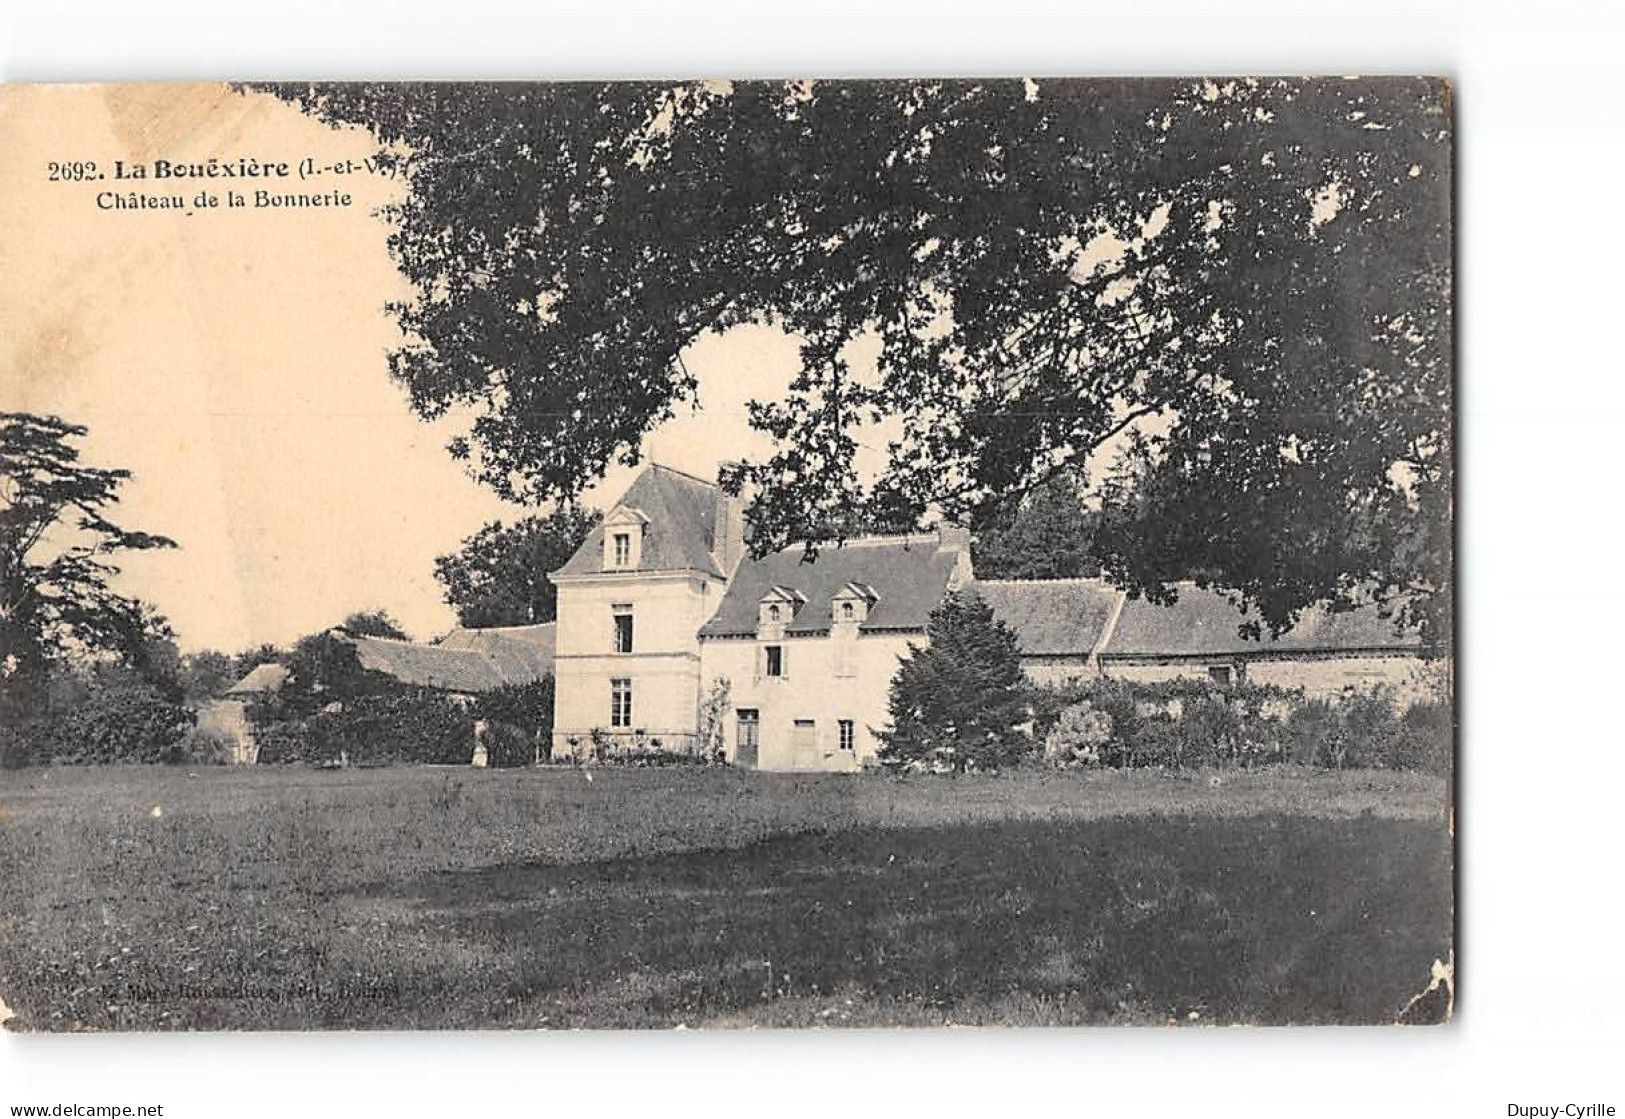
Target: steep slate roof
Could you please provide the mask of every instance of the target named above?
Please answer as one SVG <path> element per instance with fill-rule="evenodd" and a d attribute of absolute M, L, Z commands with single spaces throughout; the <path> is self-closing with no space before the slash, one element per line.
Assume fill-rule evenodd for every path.
<path fill-rule="evenodd" d="M 1222 594 L 1180 582 L 1177 603 L 1166 608 L 1138 599 L 1128 600 L 1101 656 L 1174 656 L 1324 652 L 1363 650 L 1417 650 L 1421 644 L 1418 635 L 1396 633 L 1391 619 L 1382 617 L 1373 605 L 1336 613 L 1318 607 L 1306 610 L 1296 626 L 1278 639 L 1270 639 L 1266 630 L 1262 640 L 1247 640 L 1238 635 L 1238 627 L 1247 619 Z"/>
<path fill-rule="evenodd" d="M 438 644 L 439 649 L 464 650 L 481 653 L 489 659 L 507 682 L 514 683 L 530 682 L 552 673 L 556 642 L 556 623 L 545 623 L 536 625 L 482 628 L 457 628 L 445 636 Z"/>
<path fill-rule="evenodd" d="M 635 508 L 649 520 L 644 533 L 638 571 L 695 570 L 720 577 L 724 576 L 713 557 L 717 487 L 701 479 L 655 463 L 641 472 L 615 507 Z M 603 572 L 604 527 L 600 524 L 556 574 L 594 574 Z"/>
<path fill-rule="evenodd" d="M 864 632 L 883 630 L 923 630 L 930 614 L 940 603 L 958 560 L 955 551 L 940 550 L 935 535 L 848 540 L 843 546 L 822 548 L 814 563 L 803 562 L 803 549 L 798 544 L 758 559 L 742 560 L 714 616 L 700 630 L 701 637 L 747 636 L 756 633 L 760 600 L 775 586 L 794 588 L 808 599 L 785 627 L 785 634 L 827 633 L 832 623 L 832 598 L 850 582 L 870 585 L 879 596 L 860 628 Z"/>
<path fill-rule="evenodd" d="M 281 664 L 271 662 L 258 665 L 227 690 L 226 695 L 235 695 L 273 693 L 279 690 L 289 677 L 289 669 Z"/>
<path fill-rule="evenodd" d="M 977 581 L 973 589 L 993 610 L 996 617 L 1016 632 L 1022 655 L 1089 655 L 1101 638 L 1121 593 L 1098 579 L 1065 579 L 1041 581 Z"/>

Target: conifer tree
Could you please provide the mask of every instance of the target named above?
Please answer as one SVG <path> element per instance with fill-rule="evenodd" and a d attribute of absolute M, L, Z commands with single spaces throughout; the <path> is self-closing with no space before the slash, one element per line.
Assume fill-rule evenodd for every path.
<path fill-rule="evenodd" d="M 902 661 L 890 689 L 889 705 L 892 727 L 880 733 L 882 764 L 899 767 L 914 762 L 947 764 L 957 771 L 995 769 L 1016 762 L 1031 744 L 1020 726 L 1029 718 L 1015 632 L 994 617 L 991 607 L 974 594 L 951 593 L 931 615 L 927 631 L 929 646 L 915 648 Z"/>

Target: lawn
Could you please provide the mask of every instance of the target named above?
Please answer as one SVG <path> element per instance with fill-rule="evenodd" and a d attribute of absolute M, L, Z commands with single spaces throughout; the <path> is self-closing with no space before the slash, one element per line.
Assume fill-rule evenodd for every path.
<path fill-rule="evenodd" d="M 902 778 L 664 770 L 382 770 L 65 768 L 0 774 L 0 993 L 23 1029 L 608 1027 L 1393 1021 L 1452 945 L 1448 784 L 1418 773 L 1296 771 L 1167 776 L 1151 772 Z"/>

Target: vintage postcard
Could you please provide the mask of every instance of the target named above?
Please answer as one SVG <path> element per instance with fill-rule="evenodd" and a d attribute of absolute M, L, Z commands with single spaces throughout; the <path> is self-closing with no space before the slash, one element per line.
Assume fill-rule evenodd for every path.
<path fill-rule="evenodd" d="M 1450 85 L 1436 78 L 1019 78 L 476 83 L 23 85 L 0 87 L 0 961 L 0 1019 L 22 1031 L 1445 1023 L 1454 1010 L 1453 109 Z"/>

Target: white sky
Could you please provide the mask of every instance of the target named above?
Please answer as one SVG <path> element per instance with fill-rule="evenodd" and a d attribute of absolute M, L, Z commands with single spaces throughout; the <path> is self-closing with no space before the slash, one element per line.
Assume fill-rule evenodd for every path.
<path fill-rule="evenodd" d="M 171 618 L 186 649 L 286 642 L 360 609 L 387 608 L 415 637 L 430 638 L 454 624 L 433 577 L 433 560 L 492 517 L 523 515 L 468 479 L 443 449 L 449 430 L 417 421 L 387 372 L 386 355 L 399 336 L 383 305 L 408 293 L 386 250 L 387 226 L 370 212 L 395 186 L 355 176 L 342 185 L 358 196 L 350 209 L 181 213 L 99 212 L 93 198 L 109 184 L 48 183 L 43 165 L 58 158 L 184 159 L 243 153 L 271 158 L 366 156 L 374 146 L 365 134 L 332 130 L 265 95 L 238 96 L 220 88 L 56 86 L 6 90 L 0 112 L 0 304 L 0 409 L 58 413 L 92 429 L 83 445 L 86 462 L 134 470 L 118 515 L 126 525 L 173 536 L 180 550 L 128 556 L 120 589 L 149 600 Z M 685 359 L 700 380 L 705 412 L 681 414 L 649 438 L 646 457 L 710 477 L 721 460 L 764 449 L 744 419 L 748 398 L 782 389 L 796 366 L 795 343 L 774 330 L 749 328 L 699 341 Z M 632 474 L 621 467 L 587 496 L 599 505 L 613 501 Z"/>

